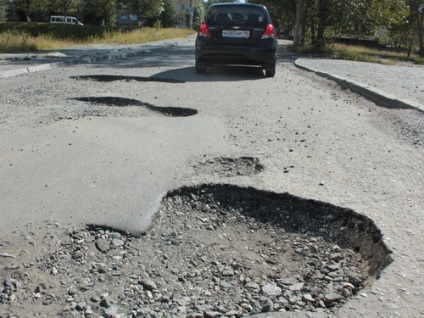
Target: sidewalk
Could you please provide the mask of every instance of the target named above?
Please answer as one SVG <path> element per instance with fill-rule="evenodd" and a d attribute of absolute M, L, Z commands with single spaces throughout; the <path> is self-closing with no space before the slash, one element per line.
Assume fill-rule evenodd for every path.
<path fill-rule="evenodd" d="M 414 108 L 424 112 L 424 66 L 416 65 L 398 66 L 400 65 L 391 66 L 378 64 L 329 59 L 307 58 L 302 58 L 295 61 L 295 65 L 299 68 L 314 72 L 321 76 L 328 78 L 335 81 L 344 87 L 346 87 L 372 100 L 377 104 L 387 107 L 394 108 Z"/>
<path fill-rule="evenodd" d="M 320 58 L 300 58 L 295 61 L 295 65 L 302 69 L 314 72 L 321 76 L 328 78 L 372 100 L 382 106 L 394 108 L 414 108 L 424 112 L 424 66 L 414 65 L 390 66 L 377 64 Z M 143 54 L 152 50 L 175 46 L 194 40 L 190 37 L 183 39 L 177 39 L 154 42 L 138 45 L 115 46 L 107 45 L 78 46 L 46 53 L 11 54 L 0 54 L 0 78 L 7 78 L 22 74 L 83 63 L 93 63 L 104 60 L 122 59 Z"/>

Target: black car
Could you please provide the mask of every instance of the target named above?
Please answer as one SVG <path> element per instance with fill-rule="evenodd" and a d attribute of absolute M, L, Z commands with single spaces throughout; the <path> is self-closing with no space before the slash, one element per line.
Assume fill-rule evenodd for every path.
<path fill-rule="evenodd" d="M 264 69 L 266 77 L 274 77 L 276 70 L 276 51 L 278 46 L 274 27 L 269 14 L 265 6 L 256 4 L 228 3 L 222 3 L 218 4 L 213 4 L 208 8 L 204 22 L 201 25 L 196 40 L 196 46 L 195 67 L 197 73 L 205 73 L 208 66 L 215 65 L 259 65 Z"/>

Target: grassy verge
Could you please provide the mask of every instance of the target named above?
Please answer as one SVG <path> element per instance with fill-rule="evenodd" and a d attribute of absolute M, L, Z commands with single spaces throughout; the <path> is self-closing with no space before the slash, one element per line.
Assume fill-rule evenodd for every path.
<path fill-rule="evenodd" d="M 310 46 L 292 48 L 293 51 L 304 54 L 325 54 L 338 59 L 382 64 L 391 65 L 401 62 L 409 62 L 424 65 L 424 58 L 412 53 L 408 58 L 406 52 L 400 52 L 388 50 L 374 49 L 360 46 L 337 44 L 332 44 L 322 50 L 318 50 L 314 47 Z"/>
<path fill-rule="evenodd" d="M 129 30 L 107 27 L 67 25 L 63 24 L 35 23 L 4 23 L 0 25 L 0 53 L 9 53 L 32 52 L 52 50 L 77 45 L 102 44 L 135 44 L 169 39 L 186 37 L 195 33 L 193 30 L 183 29 L 173 29 L 145 28 Z"/>

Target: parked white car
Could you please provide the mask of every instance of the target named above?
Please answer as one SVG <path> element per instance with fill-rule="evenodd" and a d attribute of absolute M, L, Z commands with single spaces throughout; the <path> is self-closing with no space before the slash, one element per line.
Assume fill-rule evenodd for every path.
<path fill-rule="evenodd" d="M 50 19 L 50 23 L 60 23 L 75 24 L 83 26 L 83 25 L 77 18 L 70 16 L 51 16 Z"/>

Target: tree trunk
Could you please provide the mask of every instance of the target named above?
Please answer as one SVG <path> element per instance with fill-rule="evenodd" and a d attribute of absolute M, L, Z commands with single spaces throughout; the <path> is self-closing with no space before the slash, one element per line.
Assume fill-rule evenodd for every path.
<path fill-rule="evenodd" d="M 314 17 L 311 17 L 310 25 L 311 33 L 311 41 L 312 43 L 316 43 L 316 28 L 315 21 Z"/>
<path fill-rule="evenodd" d="M 316 41 L 315 45 L 318 47 L 324 46 L 325 44 L 324 34 L 325 30 L 327 27 L 327 13 L 326 0 L 320 0 L 319 2 L 318 15 L 318 21 L 317 34 Z"/>
<path fill-rule="evenodd" d="M 301 11 L 302 9 L 302 0 L 297 0 L 296 5 L 296 10 L 295 25 L 294 32 L 293 45 L 296 46 L 294 47 L 299 46 L 300 40 L 299 42 L 300 25 L 302 13 Z"/>
<path fill-rule="evenodd" d="M 300 41 L 300 45 L 303 46 L 306 44 L 306 40 L 308 27 L 308 11 L 306 8 L 302 7 L 301 25 L 301 32 Z"/>
<path fill-rule="evenodd" d="M 424 6 L 423 4 L 420 8 L 419 29 L 418 27 L 419 41 L 419 47 L 420 45 L 419 54 L 420 57 L 424 57 L 424 38 L 423 40 L 424 34 L 424 26 L 423 22 L 424 18 L 424 8 L 421 8 Z"/>

